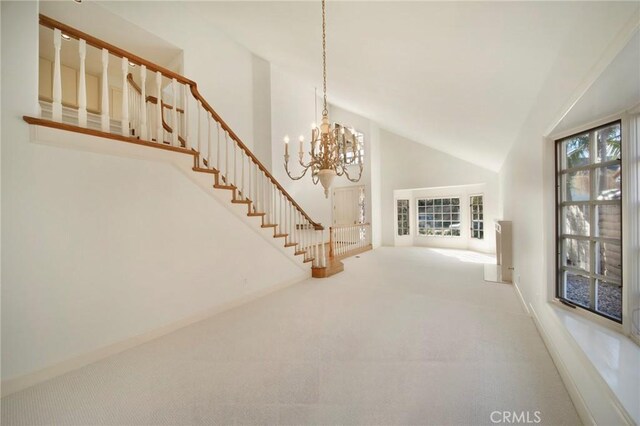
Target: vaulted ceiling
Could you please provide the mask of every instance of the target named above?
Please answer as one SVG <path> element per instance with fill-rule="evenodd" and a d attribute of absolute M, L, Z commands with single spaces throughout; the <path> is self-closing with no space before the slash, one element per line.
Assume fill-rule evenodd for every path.
<path fill-rule="evenodd" d="M 331 102 L 374 120 L 387 129 L 418 142 L 494 170 L 499 169 L 510 146 L 517 137 L 556 61 L 588 48 L 593 49 L 593 64 L 638 8 L 638 2 L 354 2 L 331 1 L 327 6 L 329 97 Z M 207 2 L 186 4 L 259 56 L 319 87 L 321 83 L 320 24 L 320 2 L 241 2 Z M 577 65 L 569 71 L 574 74 L 576 87 L 590 70 Z"/>

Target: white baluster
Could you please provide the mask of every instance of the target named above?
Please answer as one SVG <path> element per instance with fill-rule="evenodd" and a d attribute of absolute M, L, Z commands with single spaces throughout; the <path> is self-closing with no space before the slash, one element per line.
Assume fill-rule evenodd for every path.
<path fill-rule="evenodd" d="M 217 167 L 216 165 L 217 170 L 221 173 L 222 168 L 221 170 L 220 155 L 220 123 L 216 121 L 217 127 L 217 146 L 216 161 Z"/>
<path fill-rule="evenodd" d="M 225 174 L 226 184 L 230 186 L 229 165 L 229 146 L 228 135 L 228 131 L 225 131 Z"/>
<path fill-rule="evenodd" d="M 189 134 L 189 117 L 188 110 L 189 98 L 187 94 L 187 87 L 189 86 L 183 84 L 182 86 L 183 100 L 182 105 L 183 103 L 183 124 L 184 122 L 183 130 L 185 142 L 185 148 L 190 150 L 191 144 Z"/>
<path fill-rule="evenodd" d="M 176 78 L 172 78 L 172 83 L 173 106 L 172 113 L 172 145 L 177 147 L 181 146 L 179 139 L 179 134 L 178 105 L 177 86 L 177 82 Z"/>
<path fill-rule="evenodd" d="M 256 163 L 254 163 L 253 159 L 250 159 L 250 163 L 251 169 L 250 175 L 252 176 L 251 182 L 252 188 L 252 200 L 255 200 L 254 208 L 254 212 L 259 212 L 258 207 L 259 209 L 259 195 L 258 191 L 259 179 L 259 173 L 260 171 Z"/>
<path fill-rule="evenodd" d="M 213 169 L 212 162 L 212 140 L 211 133 L 212 115 L 207 112 L 207 144 L 208 148 L 207 155 L 207 168 L 211 169 L 212 167 Z"/>
<path fill-rule="evenodd" d="M 80 68 L 79 73 L 78 96 L 78 122 L 80 127 L 87 128 L 87 107 L 86 84 L 86 72 L 85 68 L 86 54 L 86 41 L 80 38 L 79 42 L 79 46 Z"/>
<path fill-rule="evenodd" d="M 233 184 L 235 187 L 238 182 L 237 175 L 238 164 L 237 166 L 237 151 L 238 145 L 235 139 L 232 138 L 233 144 Z"/>
<path fill-rule="evenodd" d="M 284 202 L 284 207 L 283 205 L 284 211 L 284 229 L 285 229 L 284 233 L 288 235 L 285 240 L 286 243 L 290 242 L 290 238 L 291 234 L 290 229 L 290 218 L 289 213 L 290 213 L 288 200 L 287 200 L 285 196 L 283 194 Z"/>
<path fill-rule="evenodd" d="M 200 159 L 202 158 L 201 141 L 201 122 L 202 108 L 201 104 L 199 100 L 197 100 L 197 117 L 198 115 L 197 122 L 197 141 L 196 148 L 199 154 L 198 159 L 198 165 L 196 166 L 200 167 Z M 213 165 L 209 164 L 209 168 Z"/>
<path fill-rule="evenodd" d="M 108 50 L 103 48 L 102 51 L 102 80 L 101 103 L 101 130 L 104 132 L 110 132 L 110 122 L 109 99 L 108 69 L 109 55 Z"/>
<path fill-rule="evenodd" d="M 123 77 L 122 92 L 122 107 L 121 130 L 123 136 L 130 136 L 129 127 L 129 101 L 128 86 L 127 77 L 129 64 L 128 63 L 128 59 L 122 56 L 121 65 L 122 73 Z"/>
<path fill-rule="evenodd" d="M 286 229 L 285 227 L 286 225 L 285 221 L 283 205 L 283 200 L 284 196 L 279 190 L 278 192 L 279 214 L 279 228 L 281 233 L 286 233 Z"/>
<path fill-rule="evenodd" d="M 248 197 L 252 202 L 252 209 L 255 208 L 255 202 L 256 198 L 252 192 L 252 172 L 251 174 L 252 168 L 252 164 L 251 157 L 247 155 L 247 160 L 248 164 L 247 168 L 248 180 Z"/>
<path fill-rule="evenodd" d="M 54 47 L 54 58 L 53 81 L 53 89 L 52 120 L 58 122 L 62 122 L 62 90 L 61 67 L 60 55 L 61 45 L 61 30 L 57 29 L 54 29 L 53 37 Z"/>
<path fill-rule="evenodd" d="M 294 222 L 294 214 L 293 205 L 290 201 L 289 204 L 288 208 L 289 220 L 289 226 L 288 230 L 290 243 L 293 243 L 295 235 L 294 234 L 293 224 Z"/>
<path fill-rule="evenodd" d="M 141 65 L 140 69 L 141 87 L 140 115 L 140 130 L 139 135 L 142 140 L 149 140 L 149 135 L 147 125 L 147 117 L 146 94 L 146 81 L 147 73 L 145 65 Z"/>
<path fill-rule="evenodd" d="M 156 112 L 156 142 L 163 144 L 164 142 L 164 131 L 162 117 L 162 75 L 160 71 L 156 71 L 156 93 L 157 97 Z"/>
<path fill-rule="evenodd" d="M 320 231 L 321 251 L 321 267 L 326 267 L 326 248 L 324 240 L 324 231 L 322 230 Z"/>
<path fill-rule="evenodd" d="M 247 200 L 247 198 L 245 190 L 245 155 L 244 150 L 241 150 L 241 172 L 240 189 L 242 194 L 241 198 Z"/>

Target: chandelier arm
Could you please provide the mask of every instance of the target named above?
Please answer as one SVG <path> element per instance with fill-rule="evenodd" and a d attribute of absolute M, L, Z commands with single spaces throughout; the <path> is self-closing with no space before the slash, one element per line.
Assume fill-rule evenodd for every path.
<path fill-rule="evenodd" d="M 308 164 L 304 164 L 302 160 L 303 159 L 299 159 L 299 162 L 300 166 L 306 169 L 310 167 L 315 164 L 316 161 L 312 157 Z"/>
<path fill-rule="evenodd" d="M 343 164 L 342 168 L 342 172 L 343 170 L 345 176 L 349 181 L 354 182 L 359 182 L 362 176 L 363 171 L 363 167 L 362 163 L 360 163 L 359 168 L 359 173 L 357 179 L 355 179 L 351 178 L 346 167 Z"/>
<path fill-rule="evenodd" d="M 297 177 L 292 176 L 288 167 L 288 163 L 286 162 L 284 163 L 285 169 L 285 170 L 290 179 L 295 180 L 299 180 L 305 176 L 309 168 L 310 167 L 305 167 L 301 175 Z"/>

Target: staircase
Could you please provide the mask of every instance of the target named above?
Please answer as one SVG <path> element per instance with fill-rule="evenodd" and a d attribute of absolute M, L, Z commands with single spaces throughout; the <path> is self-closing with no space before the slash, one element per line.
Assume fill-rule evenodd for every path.
<path fill-rule="evenodd" d="M 40 25 L 52 31 L 55 55 L 53 75 L 53 98 L 51 102 L 40 100 L 41 117 L 24 117 L 26 123 L 108 138 L 117 141 L 190 154 L 194 157 L 193 172 L 211 176 L 211 188 L 232 193 L 231 203 L 246 205 L 247 216 L 260 218 L 260 228 L 273 229 L 273 238 L 280 239 L 284 248 L 291 248 L 291 256 L 300 256 L 301 261 L 311 265 L 314 277 L 328 276 L 324 232 L 323 226 L 313 221 L 199 93 L 195 82 L 126 51 L 40 14 Z M 60 54 L 62 35 L 79 40 L 80 73 L 77 106 L 62 105 L 62 90 Z M 87 112 L 86 88 L 82 87 L 87 47 L 101 50 L 102 70 L 101 112 Z M 121 65 L 122 96 L 121 117 L 117 120 L 110 116 L 108 69 L 111 60 L 117 60 Z M 130 72 L 131 64 L 135 64 L 136 75 Z"/>

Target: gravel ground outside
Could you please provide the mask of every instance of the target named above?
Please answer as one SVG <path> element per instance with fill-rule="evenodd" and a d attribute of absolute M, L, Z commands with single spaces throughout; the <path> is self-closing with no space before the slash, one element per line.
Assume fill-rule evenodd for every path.
<path fill-rule="evenodd" d="M 597 292 L 598 308 L 597 310 L 615 318 L 621 318 L 622 302 L 622 294 L 621 287 L 605 283 L 598 284 Z M 594 307 L 590 306 L 589 279 L 582 276 L 567 274 L 566 291 L 566 295 L 567 299 L 579 305 L 593 309 Z"/>

